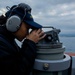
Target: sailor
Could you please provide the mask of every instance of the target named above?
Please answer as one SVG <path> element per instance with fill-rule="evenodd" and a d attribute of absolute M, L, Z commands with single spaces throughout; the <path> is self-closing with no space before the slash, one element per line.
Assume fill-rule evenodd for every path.
<path fill-rule="evenodd" d="M 30 75 L 31 70 L 32 71 L 34 63 L 36 56 L 36 50 L 37 52 L 36 43 L 37 43 L 46 36 L 44 33 L 43 29 L 42 31 L 42 26 L 39 24 L 35 22 L 34 21 L 34 20 L 31 14 L 31 8 L 28 4 L 22 3 L 21 3 L 17 5 L 13 5 L 5 14 L 5 16 L 1 15 L 0 18 L 0 75 L 5 75 L 3 74 L 10 75 Z M 20 40 L 18 41 L 23 41 L 21 48 L 19 47 L 15 41 L 15 39 Z M 30 31 L 29 33 L 29 29 L 33 29 Z"/>

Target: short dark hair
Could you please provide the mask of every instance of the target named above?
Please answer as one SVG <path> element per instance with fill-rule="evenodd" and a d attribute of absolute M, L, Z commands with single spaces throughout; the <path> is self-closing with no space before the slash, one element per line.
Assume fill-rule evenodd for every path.
<path fill-rule="evenodd" d="M 0 25 L 2 25 L 6 23 L 7 18 L 3 15 L 1 15 L 0 18 Z"/>

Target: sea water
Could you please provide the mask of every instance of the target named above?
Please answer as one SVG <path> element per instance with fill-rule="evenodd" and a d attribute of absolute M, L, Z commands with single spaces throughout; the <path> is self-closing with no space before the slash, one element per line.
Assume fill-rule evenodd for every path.
<path fill-rule="evenodd" d="M 65 47 L 65 52 L 73 52 L 74 54 L 75 50 L 75 37 L 68 37 L 62 36 L 64 37 L 58 37 L 60 38 L 60 42 L 62 42 Z"/>

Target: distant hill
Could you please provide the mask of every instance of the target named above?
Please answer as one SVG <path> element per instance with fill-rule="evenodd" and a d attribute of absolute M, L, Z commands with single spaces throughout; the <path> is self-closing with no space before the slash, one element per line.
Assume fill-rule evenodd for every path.
<path fill-rule="evenodd" d="M 59 36 L 64 37 L 75 37 L 75 34 L 59 34 Z"/>

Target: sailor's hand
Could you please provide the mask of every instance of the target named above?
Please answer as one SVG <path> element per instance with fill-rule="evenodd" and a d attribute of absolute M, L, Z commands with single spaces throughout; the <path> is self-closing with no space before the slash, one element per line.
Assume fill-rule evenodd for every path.
<path fill-rule="evenodd" d="M 47 35 L 43 33 L 45 32 L 44 31 L 40 29 L 36 30 L 38 29 L 34 30 L 33 30 L 30 32 L 31 33 L 27 35 L 26 38 L 33 41 L 33 42 L 37 43 Z"/>

